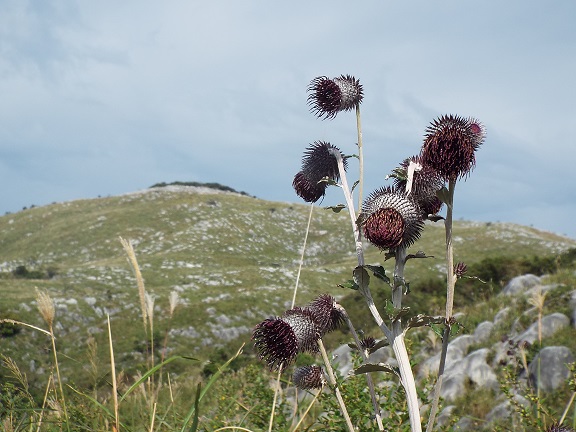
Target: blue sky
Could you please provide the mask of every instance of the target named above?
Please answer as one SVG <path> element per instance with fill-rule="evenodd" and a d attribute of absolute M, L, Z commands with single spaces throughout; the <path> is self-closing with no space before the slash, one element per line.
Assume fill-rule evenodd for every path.
<path fill-rule="evenodd" d="M 0 182 L 0 214 L 27 206 L 136 191 L 162 181 L 218 182 L 267 200 L 299 202 L 290 185 L 307 145 L 317 140 L 329 141 L 347 153 L 355 153 L 356 134 L 354 113 L 340 113 L 335 120 L 318 120 L 308 111 L 306 87 L 315 76 L 355 75 L 364 86 L 365 98 L 361 107 L 366 163 L 366 192 L 386 184 L 384 177 L 404 158 L 418 153 L 426 127 L 435 118 L 446 113 L 475 117 L 486 125 L 487 139 L 477 154 L 477 166 L 468 179 L 456 187 L 455 212 L 457 219 L 522 223 L 576 238 L 576 169 L 576 135 L 573 130 L 576 120 L 576 3 L 570 0 L 550 2 L 534 1 L 374 1 L 352 2 L 186 1 L 26 1 L 6 0 L 0 3 Z M 332 190 L 323 204 L 343 202 L 339 191 Z"/>

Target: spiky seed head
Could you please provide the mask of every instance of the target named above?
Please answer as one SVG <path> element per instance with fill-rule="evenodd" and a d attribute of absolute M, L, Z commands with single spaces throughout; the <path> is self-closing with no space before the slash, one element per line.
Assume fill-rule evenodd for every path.
<path fill-rule="evenodd" d="M 320 333 L 309 312 L 299 308 L 295 308 L 288 311 L 281 317 L 269 318 L 258 324 L 255 328 L 253 332 L 252 338 L 255 342 L 255 347 L 259 355 L 260 359 L 265 361 L 271 370 L 283 370 L 293 361 L 299 352 L 316 350 L 316 341 L 320 338 Z"/>
<path fill-rule="evenodd" d="M 485 139 L 485 127 L 477 120 L 473 118 L 464 118 L 452 115 L 445 115 L 433 121 L 427 129 L 421 152 L 422 163 L 432 167 L 447 181 L 465 177 L 475 167 L 475 153 Z"/>
<path fill-rule="evenodd" d="M 463 262 L 459 262 L 455 265 L 454 270 L 454 274 L 459 278 L 463 276 L 467 271 L 467 265 Z"/>
<path fill-rule="evenodd" d="M 323 179 L 327 178 L 331 180 L 336 181 L 340 178 L 336 154 L 337 151 L 343 159 L 343 165 L 345 170 L 347 167 L 347 162 L 339 149 L 328 142 L 320 141 L 316 141 L 307 148 L 303 157 L 301 171 L 296 174 L 292 184 L 297 194 L 307 202 L 315 202 L 324 196 L 328 185 Z"/>
<path fill-rule="evenodd" d="M 341 111 L 348 111 L 356 108 L 362 102 L 363 96 L 363 87 L 357 79 L 350 75 L 340 75 L 342 76 L 331 79 L 325 76 L 318 77 L 312 80 L 307 89 L 309 93 L 308 102 L 310 109 L 317 117 L 327 119 L 332 119 Z"/>
<path fill-rule="evenodd" d="M 443 179 L 434 168 L 422 162 L 422 158 L 418 155 L 404 160 L 394 172 L 394 187 L 399 190 L 405 190 L 417 203 L 421 209 L 425 218 L 429 215 L 433 215 L 438 213 L 443 205 L 442 201 L 438 198 L 436 193 L 443 187 L 445 183 Z M 409 184 L 408 171 L 411 164 L 416 165 L 418 168 L 413 171 L 413 175 L 409 191 L 406 189 Z"/>
<path fill-rule="evenodd" d="M 293 381 L 296 387 L 300 389 L 306 390 L 311 389 L 321 389 L 326 382 L 324 375 L 323 369 L 319 366 L 315 365 L 310 366 L 306 366 L 300 367 L 295 369 L 293 376 Z"/>
<path fill-rule="evenodd" d="M 328 294 L 323 294 L 318 297 L 308 304 L 307 308 L 310 312 L 322 335 L 335 330 L 341 326 L 345 319 L 345 311 L 336 301 L 336 299 Z"/>
<path fill-rule="evenodd" d="M 260 359 L 265 361 L 270 370 L 282 370 L 292 362 L 298 353 L 298 345 L 297 338 L 290 324 L 280 318 L 268 318 L 256 326 L 253 332 L 252 338 L 255 342 L 255 347 L 259 355 Z"/>
<path fill-rule="evenodd" d="M 408 247 L 416 241 L 420 236 L 424 223 L 422 219 L 422 211 L 414 201 L 401 190 L 385 187 L 372 192 L 362 204 L 362 224 L 365 236 L 368 241 L 380 249 L 394 249 L 400 247 Z"/>
<path fill-rule="evenodd" d="M 557 423 L 553 423 L 547 430 L 546 428 L 546 432 L 574 432 L 574 429 L 570 427 L 561 425 Z"/>
<path fill-rule="evenodd" d="M 293 330 L 297 337 L 298 346 L 299 352 L 317 352 L 318 348 L 317 341 L 323 336 L 318 325 L 314 319 L 314 316 L 308 308 L 295 307 L 284 313 L 282 318 L 292 326 Z"/>
<path fill-rule="evenodd" d="M 360 340 L 361 348 L 365 350 L 369 350 L 375 347 L 376 343 L 377 342 L 375 338 L 368 336 L 366 336 Z"/>

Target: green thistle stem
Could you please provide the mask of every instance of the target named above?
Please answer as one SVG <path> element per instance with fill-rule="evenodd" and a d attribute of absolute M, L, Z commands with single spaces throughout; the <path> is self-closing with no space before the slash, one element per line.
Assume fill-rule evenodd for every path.
<path fill-rule="evenodd" d="M 379 312 L 376 307 L 369 288 L 367 285 L 360 290 L 375 321 L 378 326 L 383 332 L 393 348 L 400 370 L 402 384 L 405 389 L 412 432 L 421 432 L 422 428 L 420 419 L 418 397 L 414 378 L 404 339 L 404 335 L 401 329 L 401 321 L 396 334 L 385 324 Z M 365 263 L 360 230 L 358 225 L 351 193 L 348 185 L 341 154 L 337 151 L 332 152 L 336 158 L 342 184 L 342 188 L 345 198 L 350 216 L 356 247 L 358 262 L 359 266 L 363 267 Z M 403 278 L 403 268 L 401 274 Z M 405 262 L 404 258 L 401 262 Z"/>
<path fill-rule="evenodd" d="M 429 420 L 427 425 L 426 432 L 430 432 L 433 430 L 435 419 L 438 409 L 441 388 L 443 383 L 443 377 L 450 333 L 453 309 L 454 297 L 454 293 L 456 278 L 454 272 L 454 264 L 452 239 L 453 217 L 453 209 L 454 193 L 456 181 L 450 179 L 448 190 L 447 214 L 445 221 L 446 243 L 447 298 L 446 303 L 445 328 L 443 333 L 442 342 L 443 340 L 438 375 Z"/>

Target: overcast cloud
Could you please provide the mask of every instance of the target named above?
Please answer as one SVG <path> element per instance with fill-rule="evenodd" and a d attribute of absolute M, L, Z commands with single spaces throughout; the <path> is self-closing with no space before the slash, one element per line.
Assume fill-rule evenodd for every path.
<path fill-rule="evenodd" d="M 361 107 L 366 161 L 366 192 L 385 184 L 384 177 L 404 158 L 418 153 L 426 127 L 436 117 L 449 113 L 476 117 L 486 125 L 487 138 L 477 155 L 477 169 L 456 188 L 455 216 L 471 220 L 516 222 L 576 237 L 575 146 L 576 96 L 576 3 L 571 0 L 550 2 L 532 1 L 365 1 L 356 3 L 340 1 L 297 2 L 245 1 L 39 1 L 0 1 L 0 207 L 0 214 L 50 202 L 119 194 L 142 189 L 158 182 L 185 181 L 218 182 L 267 200 L 299 202 L 290 184 L 309 142 L 327 140 L 347 153 L 355 153 L 355 119 L 353 113 L 342 113 L 334 120 L 319 121 L 308 111 L 306 87 L 315 76 L 355 75 L 362 82 L 366 96 Z M 336 204 L 343 200 L 336 190 L 329 193 L 324 204 Z"/>

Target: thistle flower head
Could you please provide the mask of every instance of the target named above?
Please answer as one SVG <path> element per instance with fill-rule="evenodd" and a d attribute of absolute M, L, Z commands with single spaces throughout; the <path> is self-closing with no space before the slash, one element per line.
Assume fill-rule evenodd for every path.
<path fill-rule="evenodd" d="M 364 235 L 369 242 L 381 249 L 394 249 L 398 247 L 408 247 L 418 239 L 424 224 L 421 216 L 422 211 L 414 201 L 402 191 L 387 187 L 372 192 L 363 203 L 362 208 Z"/>
<path fill-rule="evenodd" d="M 461 278 L 467 271 L 467 265 L 463 262 L 459 262 L 455 265 L 454 270 L 454 274 L 457 276 L 455 277 Z"/>
<path fill-rule="evenodd" d="M 475 153 L 485 139 L 485 128 L 477 119 L 449 115 L 445 115 L 433 121 L 427 129 L 421 152 L 421 159 L 423 163 L 432 167 L 447 181 L 464 177 L 469 174 L 475 165 Z"/>
<path fill-rule="evenodd" d="M 295 369 L 293 376 L 293 381 L 296 387 L 303 390 L 312 389 L 318 389 L 322 388 L 326 381 L 324 376 L 323 369 L 319 366 L 314 365 L 310 366 L 305 366 Z"/>
<path fill-rule="evenodd" d="M 422 210 L 424 218 L 432 214 L 437 214 L 440 210 L 443 204 L 436 194 L 443 187 L 445 182 L 435 169 L 423 163 L 421 156 L 414 156 L 404 160 L 399 167 L 394 170 L 394 188 L 404 191 L 414 199 Z"/>
<path fill-rule="evenodd" d="M 561 425 L 557 423 L 553 423 L 547 430 L 546 428 L 546 432 L 574 432 L 574 429 L 570 427 Z"/>
<path fill-rule="evenodd" d="M 303 157 L 301 171 L 296 174 L 293 181 L 293 186 L 297 194 L 307 202 L 315 202 L 324 196 L 328 184 L 322 180 L 327 178 L 330 180 L 336 181 L 340 178 L 339 173 L 336 152 L 343 158 L 343 156 L 339 149 L 327 142 L 321 141 L 316 141 L 307 148 Z M 347 161 L 343 159 L 343 163 L 345 170 L 347 167 Z"/>
<path fill-rule="evenodd" d="M 307 89 L 310 93 L 308 97 L 308 103 L 312 112 L 319 118 L 330 119 L 334 118 L 339 111 L 348 111 L 357 107 L 361 102 L 363 98 L 363 88 L 359 81 L 352 76 L 348 75 L 342 75 L 339 77 L 331 79 L 324 76 L 318 77 L 312 80 Z"/>
<path fill-rule="evenodd" d="M 336 302 L 335 298 L 326 293 L 318 297 L 309 304 L 307 308 L 310 312 L 322 335 L 335 330 L 345 321 L 345 310 Z"/>
<path fill-rule="evenodd" d="M 375 347 L 377 342 L 375 338 L 368 336 L 366 336 L 360 340 L 361 348 L 365 350 L 369 350 Z"/>
<path fill-rule="evenodd" d="M 282 370 L 291 363 L 299 352 L 315 349 L 315 345 L 320 336 L 319 330 L 308 312 L 300 308 L 295 308 L 288 311 L 281 317 L 269 318 L 258 324 L 255 328 L 253 332 L 252 338 L 255 342 L 255 347 L 258 352 L 260 358 L 266 362 L 270 370 Z"/>

